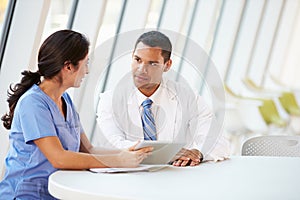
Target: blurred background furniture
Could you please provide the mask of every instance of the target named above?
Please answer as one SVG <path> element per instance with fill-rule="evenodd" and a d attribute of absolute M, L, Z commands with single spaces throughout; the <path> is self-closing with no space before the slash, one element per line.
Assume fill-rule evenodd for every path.
<path fill-rule="evenodd" d="M 263 156 L 296 157 L 300 157 L 300 136 L 272 135 L 268 135 L 270 136 L 262 136 L 254 137 L 249 139 L 243 144 L 242 149 L 242 155 L 245 156 Z"/>

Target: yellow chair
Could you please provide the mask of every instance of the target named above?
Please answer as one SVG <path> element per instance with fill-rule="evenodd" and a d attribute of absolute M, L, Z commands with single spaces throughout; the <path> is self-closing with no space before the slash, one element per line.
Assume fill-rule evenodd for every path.
<path fill-rule="evenodd" d="M 232 91 L 232 89 L 230 89 L 228 85 L 225 84 L 224 87 L 226 92 L 230 95 L 236 98 L 241 99 L 256 100 L 261 100 L 260 98 L 248 97 L 243 96 Z"/>
<path fill-rule="evenodd" d="M 247 77 L 246 76 L 243 80 L 243 82 L 247 87 L 249 89 L 252 91 L 260 94 L 260 96 L 264 96 L 265 98 L 276 97 L 276 98 L 282 94 L 281 90 L 276 90 L 268 88 L 265 88 L 255 83 L 251 78 Z"/>
<path fill-rule="evenodd" d="M 232 96 L 238 98 L 242 98 L 242 96 L 235 93 L 227 86 L 229 85 L 224 84 L 225 91 Z"/>
<path fill-rule="evenodd" d="M 225 84 L 225 89 L 229 94 L 238 98 L 253 100 L 261 101 L 262 103 L 263 104 L 259 106 L 259 110 L 263 118 L 267 125 L 273 124 L 279 127 L 284 127 L 288 125 L 287 121 L 284 120 L 279 114 L 275 104 L 273 100 L 271 99 L 258 98 L 248 97 L 244 97 L 240 95 L 236 94 L 226 85 Z M 260 90 L 260 89 L 257 85 L 256 87 L 255 83 L 250 79 L 247 78 L 243 80 L 248 83 L 250 85 L 258 90 Z"/>
<path fill-rule="evenodd" d="M 291 92 L 285 92 L 281 94 L 283 95 L 279 97 L 279 100 L 281 104 L 288 114 L 289 113 L 290 115 L 299 116 L 300 116 L 300 108 L 293 93 Z"/>
<path fill-rule="evenodd" d="M 275 104 L 273 100 L 269 99 L 262 99 L 263 103 L 263 105 L 259 107 L 260 112 L 264 119 L 267 124 L 273 124 L 280 127 L 284 127 L 287 126 L 287 122 L 281 118 L 278 112 Z"/>
<path fill-rule="evenodd" d="M 262 87 L 257 85 L 253 80 L 248 77 L 247 77 L 243 79 L 243 81 L 250 89 L 258 91 L 262 91 L 264 89 Z"/>

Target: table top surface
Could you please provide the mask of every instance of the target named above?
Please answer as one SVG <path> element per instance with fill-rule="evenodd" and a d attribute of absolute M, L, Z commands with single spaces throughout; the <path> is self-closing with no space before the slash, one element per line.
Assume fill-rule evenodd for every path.
<path fill-rule="evenodd" d="M 300 158 L 280 157 L 271 157 L 237 156 L 225 161 L 215 163 L 211 162 L 205 163 L 195 167 L 176 167 L 170 166 L 161 170 L 154 172 L 114 173 L 116 174 L 98 173 L 94 173 L 86 171 L 60 170 L 52 174 L 49 179 L 49 190 L 51 194 L 57 198 L 64 199 L 99 199 L 100 197 L 108 199 L 201 199 L 257 199 L 267 200 L 270 199 L 300 199 L 300 192 L 298 191 L 300 178 Z"/>

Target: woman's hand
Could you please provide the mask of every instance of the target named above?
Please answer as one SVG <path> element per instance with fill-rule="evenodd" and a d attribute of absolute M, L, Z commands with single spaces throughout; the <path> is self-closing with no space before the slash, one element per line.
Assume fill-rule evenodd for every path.
<path fill-rule="evenodd" d="M 153 149 L 151 146 L 138 149 L 139 150 L 135 150 L 135 148 L 139 143 L 138 141 L 135 145 L 126 150 L 121 151 L 118 157 L 119 167 L 136 167 L 149 155 L 150 155 Z"/>
<path fill-rule="evenodd" d="M 113 156 L 104 157 L 100 158 L 103 163 L 108 167 L 116 167 L 131 168 L 136 167 L 149 155 L 150 155 L 153 149 L 153 147 L 149 146 L 150 147 L 146 147 L 136 150 L 135 149 L 136 146 L 139 142 L 138 143 L 128 149 L 122 150 L 118 153 L 113 155 Z"/>
<path fill-rule="evenodd" d="M 136 167 L 149 155 L 150 155 L 153 149 L 153 147 L 145 147 L 135 151 L 133 150 L 125 150 L 121 152 L 120 151 L 119 157 L 119 161 L 120 167 Z"/>

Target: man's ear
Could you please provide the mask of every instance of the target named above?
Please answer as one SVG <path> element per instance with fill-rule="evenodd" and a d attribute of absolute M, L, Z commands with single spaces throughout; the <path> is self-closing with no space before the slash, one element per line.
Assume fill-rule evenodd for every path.
<path fill-rule="evenodd" d="M 164 67 L 164 70 L 162 71 L 167 72 L 169 70 L 172 64 L 172 60 L 170 58 L 166 63 Z"/>

